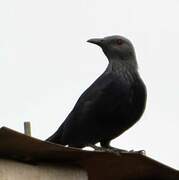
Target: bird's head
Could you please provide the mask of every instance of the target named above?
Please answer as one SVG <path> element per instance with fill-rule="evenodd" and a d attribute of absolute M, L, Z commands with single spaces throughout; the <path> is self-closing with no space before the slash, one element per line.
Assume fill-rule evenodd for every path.
<path fill-rule="evenodd" d="M 117 60 L 127 60 L 134 59 L 135 61 L 135 52 L 132 43 L 127 39 L 121 36 L 116 35 L 114 36 L 110 36 L 103 38 L 99 38 L 89 39 L 87 42 L 95 44 L 101 47 L 103 51 L 109 60 L 109 61 L 114 59 Z"/>

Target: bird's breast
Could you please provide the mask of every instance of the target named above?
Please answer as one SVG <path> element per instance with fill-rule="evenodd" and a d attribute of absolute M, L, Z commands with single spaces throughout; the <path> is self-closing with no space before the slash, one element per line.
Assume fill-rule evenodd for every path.
<path fill-rule="evenodd" d="M 119 75 L 118 76 L 118 82 L 116 87 L 118 86 L 119 97 L 115 99 L 119 102 L 115 104 L 119 104 L 118 105 L 116 109 L 114 114 L 115 114 L 113 119 L 114 119 L 115 122 L 117 117 L 118 120 L 117 121 L 121 124 L 122 122 L 125 123 L 127 122 L 128 126 L 130 124 L 134 124 L 140 118 L 144 111 L 146 102 L 146 89 L 145 85 L 140 77 L 138 73 L 136 73 L 126 72 Z"/>

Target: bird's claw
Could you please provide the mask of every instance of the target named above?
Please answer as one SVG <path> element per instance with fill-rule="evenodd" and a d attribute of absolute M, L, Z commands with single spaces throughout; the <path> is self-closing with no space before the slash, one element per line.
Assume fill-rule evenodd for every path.
<path fill-rule="evenodd" d="M 144 150 L 135 151 L 133 150 L 128 151 L 123 149 L 119 149 L 111 146 L 107 147 L 101 147 L 94 145 L 90 145 L 92 144 L 88 145 L 93 148 L 95 151 L 102 152 L 106 152 L 113 153 L 117 155 L 125 154 L 129 153 L 130 154 L 135 154 L 146 155 L 146 151 Z"/>
<path fill-rule="evenodd" d="M 112 147 L 100 147 L 93 145 L 88 145 L 91 147 L 96 151 L 101 152 L 106 152 L 113 153 L 117 155 L 121 155 L 123 153 L 127 153 L 128 151 L 116 148 Z"/>
<path fill-rule="evenodd" d="M 135 150 L 131 150 L 126 153 L 135 154 L 144 155 L 145 156 L 146 155 L 146 151 L 145 150 L 133 151 Z"/>
<path fill-rule="evenodd" d="M 146 155 L 146 151 L 145 150 L 133 151 L 135 150 L 130 150 L 129 153 L 138 154 L 142 155 Z"/>
<path fill-rule="evenodd" d="M 105 152 L 112 153 L 119 156 L 120 155 L 123 153 L 127 153 L 127 151 L 118 149 L 104 148 L 100 148 L 99 146 L 99 149 L 95 149 L 95 151 L 101 152 Z"/>

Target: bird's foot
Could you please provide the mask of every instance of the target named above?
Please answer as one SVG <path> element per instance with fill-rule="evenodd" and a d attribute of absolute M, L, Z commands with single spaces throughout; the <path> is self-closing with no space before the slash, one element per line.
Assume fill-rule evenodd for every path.
<path fill-rule="evenodd" d="M 121 155 L 123 153 L 127 153 L 128 151 L 121 149 L 116 148 L 109 146 L 111 147 L 101 147 L 94 145 L 88 145 L 91 147 L 96 151 L 103 152 L 108 152 L 113 153 L 117 155 Z"/>
<path fill-rule="evenodd" d="M 105 153 L 106 152 L 114 153 L 114 154 L 119 156 L 120 155 L 124 153 L 128 153 L 129 152 L 125 150 L 112 147 L 106 147 L 108 148 L 102 147 L 101 147 Z"/>
<path fill-rule="evenodd" d="M 141 150 L 137 151 L 132 150 L 128 151 L 123 149 L 119 149 L 111 146 L 107 147 L 101 147 L 94 145 L 89 145 L 89 147 L 92 147 L 95 151 L 104 152 L 108 152 L 113 153 L 117 155 L 120 155 L 125 153 L 134 154 L 146 155 L 146 154 L 145 150 Z"/>
<path fill-rule="evenodd" d="M 146 151 L 144 150 L 135 151 L 133 150 L 129 150 L 131 151 L 127 151 L 130 153 L 144 155 L 145 156 L 146 155 Z"/>
<path fill-rule="evenodd" d="M 121 149 L 116 148 L 109 145 L 108 148 L 109 149 L 110 149 L 114 152 L 126 153 L 135 154 L 146 155 L 146 154 L 145 150 L 141 150 L 137 151 L 131 150 L 129 151 Z"/>
<path fill-rule="evenodd" d="M 88 146 L 92 148 L 96 151 L 104 151 L 102 149 L 104 148 L 97 146 L 93 144 L 89 144 Z"/>

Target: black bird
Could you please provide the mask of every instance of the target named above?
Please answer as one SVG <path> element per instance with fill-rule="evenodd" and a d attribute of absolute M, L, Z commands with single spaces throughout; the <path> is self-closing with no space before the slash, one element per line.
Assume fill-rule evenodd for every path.
<path fill-rule="evenodd" d="M 95 144 L 99 142 L 102 148 L 112 148 L 110 145 L 110 141 L 120 135 L 136 123 L 144 112 L 146 101 L 146 88 L 138 72 L 138 68 L 134 49 L 132 43 L 127 39 L 121 36 L 110 36 L 110 37 L 91 39 L 86 42 L 95 44 L 101 47 L 105 55 L 107 56 L 109 63 L 106 69 L 102 75 L 81 95 L 73 109 L 59 128 L 52 136 L 47 139 L 47 141 L 73 147 L 82 148 L 86 146 L 96 147 Z"/>

